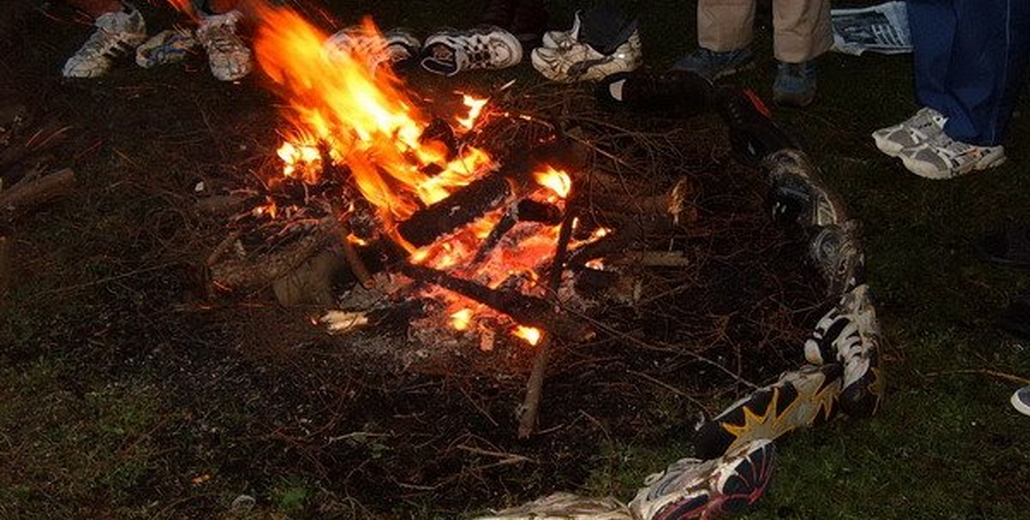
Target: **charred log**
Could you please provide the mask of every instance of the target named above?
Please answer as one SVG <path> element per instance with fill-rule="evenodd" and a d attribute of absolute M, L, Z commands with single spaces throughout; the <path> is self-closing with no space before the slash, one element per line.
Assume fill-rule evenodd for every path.
<path fill-rule="evenodd" d="M 399 269 L 402 273 L 417 281 L 431 283 L 467 297 L 507 315 L 520 324 L 538 328 L 563 337 L 579 340 L 590 336 L 590 330 L 584 325 L 556 312 L 551 303 L 544 299 L 519 293 L 515 291 L 494 289 L 466 280 L 458 278 L 441 271 L 421 266 L 402 264 Z"/>
<path fill-rule="evenodd" d="M 22 215 L 71 191 L 75 183 L 75 173 L 70 169 L 63 169 L 32 180 L 24 179 L 7 190 L 0 192 L 0 215 L 3 220 L 12 221 Z"/>
<path fill-rule="evenodd" d="M 398 226 L 398 232 L 403 238 L 416 247 L 421 247 L 432 243 L 442 236 L 455 231 L 481 217 L 488 212 L 500 206 L 512 193 L 511 187 L 507 179 L 498 172 L 471 183 L 449 197 L 418 212 Z"/>

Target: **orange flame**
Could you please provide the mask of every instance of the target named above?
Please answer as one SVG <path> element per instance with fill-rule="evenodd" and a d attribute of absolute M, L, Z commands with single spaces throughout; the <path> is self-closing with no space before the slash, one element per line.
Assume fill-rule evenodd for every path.
<path fill-rule="evenodd" d="M 359 32 L 369 43 L 326 49 L 327 35 L 289 8 L 252 3 L 248 11 L 256 26 L 254 50 L 258 65 L 278 87 L 287 103 L 285 116 L 292 128 L 284 133 L 287 142 L 277 151 L 284 163 L 283 174 L 310 183 L 317 182 L 324 161 L 346 166 L 363 197 L 377 208 L 385 230 L 396 242 L 409 247 L 409 261 L 449 272 L 495 289 L 503 285 L 531 294 L 543 295 L 535 269 L 553 255 L 560 226 L 521 221 L 503 236 L 504 246 L 481 252 L 484 240 L 504 215 L 504 208 L 495 210 L 472 224 L 432 244 L 415 250 L 396 232 L 396 225 L 422 208 L 442 200 L 497 167 L 485 150 L 463 145 L 452 158 L 445 144 L 422 138 L 432 119 L 423 114 L 394 73 L 384 64 L 385 42 L 372 20 L 366 17 Z M 449 291 L 438 287 L 426 290 L 430 296 L 445 303 L 452 328 L 467 331 L 483 313 L 498 313 Z M 534 193 L 520 194 L 563 207 L 572 185 L 567 173 L 547 167 L 534 176 L 540 186 Z M 463 132 L 473 130 L 488 100 L 462 95 L 469 114 L 453 119 Z M 533 345 L 540 341 L 542 331 L 514 324 L 513 333 Z"/>
<path fill-rule="evenodd" d="M 291 9 L 265 6 L 255 9 L 259 22 L 254 47 L 260 68 L 282 89 L 289 104 L 289 119 L 295 129 L 288 134 L 288 140 L 303 148 L 324 143 L 331 151 L 332 162 L 349 166 L 362 196 L 380 209 L 380 215 L 390 232 L 394 222 L 406 219 L 421 207 L 444 199 L 457 188 L 467 184 L 493 166 L 488 154 L 474 147 L 466 147 L 458 157 L 447 161 L 445 149 L 438 144 L 419 142 L 430 121 L 413 103 L 397 77 L 385 66 L 372 71 L 369 64 L 384 62 L 378 54 L 387 46 L 371 19 L 364 18 L 362 34 L 378 44 L 354 46 L 346 52 L 324 48 L 326 34 L 308 23 Z"/>

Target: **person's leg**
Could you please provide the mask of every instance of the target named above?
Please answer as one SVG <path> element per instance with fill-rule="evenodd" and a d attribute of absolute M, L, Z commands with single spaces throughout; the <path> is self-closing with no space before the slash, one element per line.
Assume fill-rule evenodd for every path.
<path fill-rule="evenodd" d="M 750 45 L 753 39 L 753 27 L 756 0 L 699 0 L 696 14 L 697 22 L 698 48 L 680 59 L 673 65 L 673 69 L 687 70 L 699 74 L 712 81 L 749 68 L 753 65 L 753 55 L 750 49 Z"/>
<path fill-rule="evenodd" d="M 697 24 L 698 46 L 716 52 L 724 52 L 740 50 L 749 46 L 753 38 L 753 28 L 756 6 L 756 0 L 699 0 L 697 8 Z"/>
<path fill-rule="evenodd" d="M 773 99 L 777 104 L 800 107 L 808 106 L 814 99 L 816 92 L 816 72 L 813 59 L 827 51 L 832 46 L 832 33 L 830 21 L 830 3 L 826 0 L 773 0 L 774 54 L 777 61 L 777 75 L 773 85 Z"/>
<path fill-rule="evenodd" d="M 781 62 L 792 63 L 803 63 L 813 59 L 829 50 L 833 43 L 830 19 L 830 2 L 823 0 L 775 0 L 773 7 L 773 39 L 774 57 Z"/>
<path fill-rule="evenodd" d="M 998 165 L 1006 160 L 1002 145 L 1016 100 L 1025 79 L 1030 48 L 1030 3 L 998 0 L 954 0 L 944 3 L 927 0 L 910 0 L 908 4 L 910 28 L 913 40 L 917 98 L 921 103 L 938 111 L 947 119 L 942 131 L 919 145 L 901 151 L 900 156 L 907 169 L 921 176 L 938 179 L 945 179 Z"/>
<path fill-rule="evenodd" d="M 950 94 L 947 98 L 949 119 L 944 131 L 953 139 L 974 145 L 993 146 L 1001 144 L 1005 136 L 1017 98 L 1025 83 L 1030 47 L 1030 2 L 1023 1 L 977 0 L 955 0 L 957 27 L 947 79 L 947 86 Z"/>
<path fill-rule="evenodd" d="M 70 5 L 82 10 L 95 18 L 94 24 L 97 28 L 87 41 L 66 62 L 62 70 L 63 76 L 82 78 L 95 77 L 105 74 L 110 68 L 115 60 L 125 55 L 134 49 L 146 39 L 146 29 L 144 19 L 137 9 L 130 4 L 124 3 L 119 0 L 69 0 Z"/>

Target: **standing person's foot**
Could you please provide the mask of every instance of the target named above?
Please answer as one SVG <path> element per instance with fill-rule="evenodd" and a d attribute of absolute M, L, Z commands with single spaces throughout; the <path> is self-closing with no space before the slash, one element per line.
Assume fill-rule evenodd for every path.
<path fill-rule="evenodd" d="M 1010 400 L 1013 407 L 1022 414 L 1030 416 L 1030 385 L 1019 389 L 1013 394 Z"/>
<path fill-rule="evenodd" d="M 947 121 L 947 117 L 930 107 L 922 107 L 912 117 L 900 123 L 877 130 L 871 134 L 878 149 L 888 156 L 897 157 L 903 149 L 919 146 L 943 131 L 944 126 Z"/>
<path fill-rule="evenodd" d="M 242 78 L 252 71 L 251 50 L 245 45 L 237 33 L 237 26 L 243 15 L 238 11 L 234 10 L 226 13 L 202 17 L 196 33 L 197 38 L 205 49 L 208 55 L 210 68 L 213 76 L 222 81 L 234 81 Z"/>
<path fill-rule="evenodd" d="M 752 51 L 748 48 L 730 51 L 718 52 L 703 48 L 699 48 L 681 58 L 673 65 L 673 69 L 692 71 L 712 81 L 752 68 L 754 64 Z"/>
<path fill-rule="evenodd" d="M 131 4 L 124 4 L 124 10 L 104 14 L 96 18 L 94 25 L 98 28 L 75 54 L 66 61 L 61 74 L 66 77 L 85 78 L 101 76 L 109 70 L 115 60 L 128 54 L 147 39 L 145 22 L 139 11 Z"/>
<path fill-rule="evenodd" d="M 425 41 L 420 62 L 422 67 L 430 72 L 446 76 L 451 76 L 464 71 L 486 69 L 502 69 L 516 65 L 523 59 L 522 46 L 514 35 L 500 27 L 492 26 L 486 26 L 464 31 L 446 29 L 429 36 Z"/>
<path fill-rule="evenodd" d="M 622 10 L 613 6 L 599 6 L 577 13 L 573 26 L 569 31 L 548 33 L 546 40 L 550 46 L 537 47 L 531 54 L 533 67 L 549 79 L 559 82 L 596 81 L 614 74 L 632 71 L 642 65 L 643 55 L 637 20 L 630 17 Z"/>
<path fill-rule="evenodd" d="M 924 143 L 911 148 L 904 148 L 899 154 L 906 169 L 922 177 L 936 180 L 949 179 L 970 173 L 995 167 L 1005 162 L 1006 156 L 1003 146 L 979 146 L 954 140 L 942 131 Z"/>
<path fill-rule="evenodd" d="M 773 86 L 773 102 L 779 105 L 804 108 L 813 102 L 816 94 L 816 69 L 812 61 L 797 63 L 777 62 L 777 73 Z"/>

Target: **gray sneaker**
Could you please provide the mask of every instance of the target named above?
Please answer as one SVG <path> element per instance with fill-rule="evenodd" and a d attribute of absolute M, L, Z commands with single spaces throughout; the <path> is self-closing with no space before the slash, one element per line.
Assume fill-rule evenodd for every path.
<path fill-rule="evenodd" d="M 703 48 L 699 48 L 675 62 L 672 68 L 676 69 L 692 71 L 712 81 L 749 69 L 754 66 L 753 54 L 749 48 L 723 52 L 718 52 Z"/>
<path fill-rule="evenodd" d="M 1014 408 L 1021 413 L 1025 415 L 1030 415 L 1030 385 L 1019 389 L 1013 394 L 1010 400 Z"/>
<path fill-rule="evenodd" d="M 877 130 L 872 135 L 877 148 L 888 156 L 897 157 L 903 149 L 910 148 L 921 145 L 942 132 L 947 120 L 945 116 L 930 107 L 923 107 L 908 119 L 900 123 Z"/>

